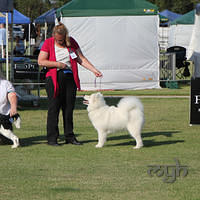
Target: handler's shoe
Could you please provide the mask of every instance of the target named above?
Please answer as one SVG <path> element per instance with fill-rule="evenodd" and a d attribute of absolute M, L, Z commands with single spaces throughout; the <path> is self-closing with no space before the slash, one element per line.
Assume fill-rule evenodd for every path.
<path fill-rule="evenodd" d="M 48 142 L 47 144 L 51 146 L 61 146 L 56 142 Z"/>
<path fill-rule="evenodd" d="M 80 143 L 74 136 L 74 138 L 66 139 L 66 142 L 64 143 L 69 144 L 78 145 L 82 145 L 81 141 Z"/>

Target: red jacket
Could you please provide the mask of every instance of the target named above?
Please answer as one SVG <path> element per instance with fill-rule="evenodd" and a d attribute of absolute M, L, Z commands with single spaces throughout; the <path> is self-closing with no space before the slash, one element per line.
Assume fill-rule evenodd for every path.
<path fill-rule="evenodd" d="M 53 37 L 46 39 L 41 49 L 41 51 L 44 51 L 48 53 L 49 55 L 49 61 L 56 61 L 55 50 L 55 44 L 54 37 Z M 47 71 L 46 77 L 52 76 L 51 77 L 54 85 L 54 96 L 55 98 L 58 94 L 59 90 L 57 79 L 57 67 L 53 68 L 48 68 L 48 73 Z M 80 82 L 78 74 L 78 70 L 77 63 L 76 59 L 72 59 L 70 55 L 70 60 L 73 74 L 74 80 L 79 91 L 80 89 Z M 78 43 L 71 37 L 70 38 L 71 45 L 70 47 L 67 47 L 69 52 L 70 52 L 69 49 L 70 48 L 71 51 L 75 52 L 79 47 Z"/>

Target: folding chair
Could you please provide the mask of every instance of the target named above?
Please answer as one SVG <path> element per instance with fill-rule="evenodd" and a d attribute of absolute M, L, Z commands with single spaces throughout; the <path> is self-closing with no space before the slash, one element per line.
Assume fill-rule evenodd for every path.
<path fill-rule="evenodd" d="M 177 67 L 176 73 L 176 77 L 178 77 L 180 79 L 186 79 L 184 78 L 190 76 L 189 68 L 187 67 L 191 64 L 188 62 L 187 63 L 186 52 L 186 48 L 179 46 L 173 46 L 167 49 L 168 54 L 169 53 L 175 53 L 176 57 L 176 69 Z"/>

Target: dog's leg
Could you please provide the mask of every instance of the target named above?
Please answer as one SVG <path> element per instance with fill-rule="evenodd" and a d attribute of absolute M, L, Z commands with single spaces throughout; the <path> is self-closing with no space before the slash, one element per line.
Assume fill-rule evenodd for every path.
<path fill-rule="evenodd" d="M 98 145 L 97 143 L 96 148 L 100 148 L 103 147 L 103 146 L 106 141 L 106 133 L 103 131 L 99 131 L 98 129 Z"/>
<path fill-rule="evenodd" d="M 127 129 L 132 137 L 136 140 L 136 147 L 135 145 L 134 149 L 138 149 L 142 147 L 143 147 L 143 142 L 141 136 L 142 123 L 139 121 L 135 121 L 134 123 L 132 122 L 127 125 Z"/>
<path fill-rule="evenodd" d="M 12 148 L 17 148 L 19 145 L 19 138 L 15 135 L 13 133 L 10 129 L 4 129 L 4 128 L 1 124 L 0 130 L 1 134 L 9 139 L 11 139 L 13 143 Z"/>

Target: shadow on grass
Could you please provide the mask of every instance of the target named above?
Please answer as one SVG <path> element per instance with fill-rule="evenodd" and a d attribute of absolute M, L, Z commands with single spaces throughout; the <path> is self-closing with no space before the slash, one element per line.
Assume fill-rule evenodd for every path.
<path fill-rule="evenodd" d="M 45 135 L 41 135 L 43 136 L 37 136 L 24 138 L 20 138 L 20 146 L 24 147 L 29 146 L 41 144 L 47 144 L 47 136 Z M 62 145 L 66 142 L 65 141 L 64 135 L 60 135 L 58 139 L 58 143 L 61 145 Z M 76 138 L 77 137 L 81 134 L 75 134 Z"/>
<path fill-rule="evenodd" d="M 20 143 L 22 147 L 40 144 L 46 144 L 47 142 L 46 134 L 42 136 L 37 136 L 33 137 L 23 138 L 20 139 Z M 115 136 L 109 137 L 109 135 L 107 139 L 108 141 L 117 140 L 115 141 L 120 140 L 130 139 L 130 141 L 116 144 L 107 144 L 107 146 L 120 146 L 135 145 L 136 143 L 134 139 L 128 134 L 126 135 Z M 143 142 L 145 147 L 149 147 L 163 145 L 167 145 L 171 144 L 180 143 L 184 142 L 184 140 L 177 140 L 163 141 L 145 140 Z M 172 132 L 154 132 L 141 134 L 143 138 L 147 137 L 151 137 L 163 135 L 163 136 L 170 137 L 174 134 L 177 133 L 179 133 L 179 131 L 176 131 Z M 82 144 L 93 143 L 97 143 L 98 141 L 98 139 L 94 139 L 96 140 L 81 140 L 80 142 L 84 143 Z M 58 141 L 61 145 L 64 144 L 65 139 L 64 136 L 65 135 L 60 135 Z M 76 138 L 77 137 L 82 134 L 75 134 Z"/>
<path fill-rule="evenodd" d="M 135 146 L 136 144 L 135 140 L 133 140 L 131 136 L 128 134 L 126 135 L 115 136 L 109 137 L 108 136 L 107 141 L 129 139 L 131 140 L 127 142 L 124 142 L 116 144 L 107 144 L 107 146 L 126 146 L 130 145 Z M 142 142 L 144 143 L 144 147 L 148 147 L 157 146 L 173 144 L 179 143 L 183 143 L 185 141 L 183 140 L 177 140 L 163 141 L 145 140 Z M 168 137 L 172 137 L 172 135 L 181 132 L 179 131 L 175 131 L 173 132 L 156 132 L 146 133 L 142 134 L 142 138 L 149 137 L 159 136 L 162 135 Z M 91 141 L 94 142 L 96 141 Z"/>
<path fill-rule="evenodd" d="M 96 142 L 97 144 L 98 140 L 82 140 L 81 142 L 84 144 L 88 143 L 92 143 Z"/>
<path fill-rule="evenodd" d="M 20 139 L 20 146 L 24 147 L 29 146 L 40 144 L 46 144 L 47 142 L 47 137 L 45 136 L 34 136 L 36 137 L 21 138 Z"/>
<path fill-rule="evenodd" d="M 142 133 L 142 138 L 149 137 L 159 136 L 162 135 L 168 137 L 172 137 L 173 134 L 180 133 L 180 131 L 174 131 L 172 132 L 168 131 L 166 132 L 154 132 L 146 133 Z M 132 138 L 128 133 L 125 135 L 115 136 L 109 137 L 108 135 L 108 140 L 115 140 L 128 139 Z"/>
<path fill-rule="evenodd" d="M 143 141 L 144 147 L 149 147 L 158 146 L 167 145 L 179 143 L 183 143 L 184 141 L 185 140 L 180 140 L 164 141 L 159 141 L 149 140 L 145 140 Z M 134 141 L 128 141 L 130 142 L 126 142 L 115 144 L 108 144 L 105 146 L 130 146 L 128 145 L 132 146 L 135 146 L 136 144 L 136 142 Z"/>
<path fill-rule="evenodd" d="M 168 137 L 172 137 L 173 133 L 174 134 L 180 133 L 180 131 L 173 131 L 169 132 L 171 131 L 168 131 L 164 132 L 157 132 L 143 133 L 142 135 L 143 139 L 145 137 L 149 137 L 160 136 L 160 135 Z"/>
<path fill-rule="evenodd" d="M 130 139 L 130 141 L 116 144 L 109 145 L 109 144 L 106 146 L 118 146 L 133 145 L 137 144 L 135 142 L 129 134 L 126 135 L 114 136 L 109 137 L 108 135 L 107 140 L 108 141 L 117 140 L 121 140 Z M 184 142 L 184 140 L 180 140 L 156 142 L 153 140 L 144 140 L 144 146 L 148 147 L 153 146 L 163 145 L 168 144 L 174 144 L 180 142 Z M 179 131 L 174 131 L 172 132 L 168 131 L 166 132 L 156 132 L 144 133 L 142 134 L 142 138 L 149 137 L 160 136 L 160 135 L 168 137 L 172 137 L 172 135 L 181 132 Z M 94 140 L 88 140 L 80 141 L 83 143 L 91 143 L 98 142 L 98 139 Z"/>
<path fill-rule="evenodd" d="M 179 140 L 165 141 L 159 141 L 149 140 L 145 140 L 144 142 L 143 140 L 144 146 L 145 147 L 151 147 L 156 146 L 167 145 L 179 143 L 183 143 L 185 141 L 183 140 Z"/>

